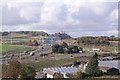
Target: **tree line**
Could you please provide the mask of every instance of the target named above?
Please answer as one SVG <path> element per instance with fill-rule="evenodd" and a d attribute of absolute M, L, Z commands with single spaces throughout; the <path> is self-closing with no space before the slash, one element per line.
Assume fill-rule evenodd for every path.
<path fill-rule="evenodd" d="M 60 44 L 56 44 L 52 46 L 52 52 L 55 53 L 80 53 L 78 52 L 83 50 L 83 48 L 76 46 L 70 45 L 69 47 L 67 43 L 63 42 L 60 46 Z"/>

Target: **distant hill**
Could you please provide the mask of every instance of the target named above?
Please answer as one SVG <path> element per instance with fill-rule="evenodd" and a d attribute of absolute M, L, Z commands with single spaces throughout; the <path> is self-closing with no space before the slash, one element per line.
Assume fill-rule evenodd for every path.
<path fill-rule="evenodd" d="M 15 37 L 29 37 L 40 36 L 44 36 L 48 34 L 48 33 L 41 31 L 15 31 L 13 32 L 0 32 L 0 35 L 3 37 L 12 37 L 10 36 Z"/>
<path fill-rule="evenodd" d="M 41 31 L 15 31 L 13 32 L 0 32 L 0 36 L 2 36 L 4 38 L 12 38 L 10 37 L 15 38 L 27 38 L 34 37 L 45 36 L 49 36 L 49 34 L 45 32 Z M 59 39 L 63 40 L 61 39 L 67 39 L 71 38 L 71 36 L 65 33 L 54 33 L 56 34 L 52 34 Z"/>

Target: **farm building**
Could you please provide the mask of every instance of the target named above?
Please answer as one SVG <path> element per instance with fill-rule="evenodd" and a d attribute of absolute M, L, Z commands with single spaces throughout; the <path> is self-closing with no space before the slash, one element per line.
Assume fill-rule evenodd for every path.
<path fill-rule="evenodd" d="M 99 66 L 107 67 L 114 68 L 118 69 L 120 73 L 120 60 L 113 60 L 111 61 L 99 61 Z"/>
<path fill-rule="evenodd" d="M 44 74 L 47 74 L 47 78 L 54 78 L 54 75 L 58 74 L 62 74 L 64 78 L 68 78 L 70 77 L 67 75 L 72 75 L 78 71 L 79 69 L 80 68 L 72 67 L 74 68 L 66 67 L 56 67 L 54 68 L 44 68 L 43 71 Z"/>
<path fill-rule="evenodd" d="M 114 68 L 110 68 L 112 69 L 107 70 L 107 74 L 110 75 L 119 75 L 119 69 Z"/>
<path fill-rule="evenodd" d="M 119 69 L 109 67 L 99 66 L 100 70 L 101 70 L 108 75 L 118 75 L 119 73 Z"/>

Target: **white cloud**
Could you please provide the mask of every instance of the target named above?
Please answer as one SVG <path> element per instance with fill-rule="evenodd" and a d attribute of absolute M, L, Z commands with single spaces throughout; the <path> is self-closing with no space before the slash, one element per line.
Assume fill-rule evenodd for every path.
<path fill-rule="evenodd" d="M 47 25 L 49 24 L 60 23 L 58 22 L 59 20 L 57 16 L 58 15 L 60 11 L 60 7 L 63 5 L 61 1 L 62 0 L 55 0 L 57 1 L 51 0 L 47 0 L 44 2 L 44 6 L 43 4 L 41 14 L 40 23 L 43 24 L 47 24 Z"/>
<path fill-rule="evenodd" d="M 23 8 L 20 10 L 20 14 L 21 18 L 23 18 L 29 21 L 30 20 L 35 21 L 39 19 L 40 17 L 41 8 L 36 6 L 37 7 L 27 7 Z"/>
<path fill-rule="evenodd" d="M 110 19 L 113 20 L 111 19 L 115 20 L 114 19 L 117 20 L 118 20 L 118 9 L 116 9 L 112 11 L 110 15 Z"/>
<path fill-rule="evenodd" d="M 21 0 L 23 1 L 17 0 L 13 0 L 9 1 L 3 2 L 2 6 L 4 7 L 3 14 L 3 30 L 8 30 L 8 29 L 8 27 L 11 27 L 9 30 L 44 30 L 50 32 L 55 32 L 63 30 L 68 32 L 72 32 L 70 33 L 75 36 L 78 35 L 78 36 L 85 33 L 87 35 L 95 35 L 94 33 L 96 32 L 96 36 L 97 35 L 101 34 L 102 32 L 105 33 L 104 31 L 111 31 L 113 32 L 108 32 L 108 34 L 117 34 L 112 31 L 114 29 L 118 30 L 117 29 L 117 21 L 118 17 L 117 10 L 117 2 L 107 2 L 107 0 L 105 0 L 106 2 L 99 0 L 76 0 L 37 0 L 39 1 L 31 0 Z"/>

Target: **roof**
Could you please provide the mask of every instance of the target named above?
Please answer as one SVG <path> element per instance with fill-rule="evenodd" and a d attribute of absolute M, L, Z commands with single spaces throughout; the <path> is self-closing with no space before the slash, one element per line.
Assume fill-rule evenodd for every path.
<path fill-rule="evenodd" d="M 68 67 L 69 68 L 63 67 L 56 67 L 54 68 L 44 68 L 43 71 L 45 73 L 49 73 L 47 72 L 51 71 L 63 74 L 74 74 L 76 72 L 78 72 L 76 71 L 80 69 L 79 68 L 73 67 L 74 68 Z"/>
<path fill-rule="evenodd" d="M 111 68 L 115 68 L 119 69 L 120 72 L 120 60 L 112 60 L 110 61 L 99 61 L 99 66 L 110 67 Z"/>
<path fill-rule="evenodd" d="M 113 59 L 117 57 L 108 56 L 110 57 L 104 57 L 101 59 Z"/>

